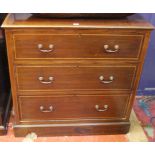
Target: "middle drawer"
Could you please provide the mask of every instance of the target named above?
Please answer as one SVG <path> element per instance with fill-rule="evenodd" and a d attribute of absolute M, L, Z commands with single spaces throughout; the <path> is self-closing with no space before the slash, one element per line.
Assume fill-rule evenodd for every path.
<path fill-rule="evenodd" d="M 120 90 L 131 90 L 132 88 L 135 75 L 136 71 L 136 66 L 79 66 L 81 67 L 67 66 L 56 67 L 50 66 L 17 66 L 16 69 L 17 84 L 18 90 L 39 91 L 52 91 L 62 89 L 60 90 L 73 89 L 85 89 L 89 90 L 94 89 L 92 90 L 98 89 L 105 90 L 103 89 Z"/>

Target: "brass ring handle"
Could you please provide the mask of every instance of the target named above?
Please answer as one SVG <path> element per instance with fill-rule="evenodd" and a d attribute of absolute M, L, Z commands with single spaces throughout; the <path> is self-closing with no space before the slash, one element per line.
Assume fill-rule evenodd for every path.
<path fill-rule="evenodd" d="M 49 84 L 53 82 L 54 78 L 53 77 L 49 77 L 48 80 L 50 81 L 46 81 L 45 82 L 44 77 L 38 77 L 38 79 L 41 83 L 45 84 Z"/>
<path fill-rule="evenodd" d="M 101 75 L 99 78 L 99 79 L 102 83 L 107 84 L 112 83 L 114 79 L 114 77 L 112 76 L 109 77 L 109 80 L 104 80 L 104 76 Z"/>
<path fill-rule="evenodd" d="M 119 45 L 114 45 L 114 50 L 109 49 L 109 45 L 104 45 L 104 48 L 107 53 L 114 53 L 118 51 L 119 49 Z"/>
<path fill-rule="evenodd" d="M 53 107 L 51 106 L 47 109 L 44 108 L 44 106 L 40 106 L 40 108 L 39 108 L 41 112 L 48 113 L 48 112 L 52 112 L 53 111 Z"/>
<path fill-rule="evenodd" d="M 99 112 L 103 112 L 107 110 L 108 110 L 108 105 L 104 105 L 103 108 L 104 109 L 100 109 L 99 105 L 95 105 L 95 109 Z"/>
<path fill-rule="evenodd" d="M 44 53 L 48 53 L 53 51 L 54 47 L 54 45 L 53 44 L 49 44 L 48 48 L 49 46 L 49 49 L 43 49 L 43 44 L 38 44 L 38 47 L 39 51 L 43 52 Z"/>

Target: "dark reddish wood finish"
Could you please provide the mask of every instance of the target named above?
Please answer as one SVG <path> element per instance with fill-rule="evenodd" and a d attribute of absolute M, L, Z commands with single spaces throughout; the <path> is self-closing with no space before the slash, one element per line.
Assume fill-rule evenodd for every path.
<path fill-rule="evenodd" d="M 57 67 L 47 66 L 44 67 L 40 66 L 28 66 L 30 67 L 22 66 L 17 66 L 16 71 L 17 83 L 19 91 L 21 90 L 36 91 L 50 91 L 64 89 L 82 89 L 93 90 L 97 89 L 110 90 L 110 89 L 115 90 L 131 90 L 133 85 L 134 80 L 136 71 L 136 66 L 110 66 L 112 67 L 104 66 L 80 66 L 74 67 L 66 66 L 68 67 L 62 66 Z M 52 82 L 48 84 L 44 84 L 37 78 L 42 77 L 43 77 L 45 82 L 46 81 L 50 81 L 48 77 L 53 77 L 53 81 Z M 114 78 L 111 83 L 103 83 L 105 81 L 111 81 L 109 76 L 113 76 Z M 104 76 L 104 78 L 103 82 L 99 79 L 100 76 Z"/>
<path fill-rule="evenodd" d="M 92 34 L 76 33 L 59 35 L 57 34 L 42 34 L 36 33 L 32 35 L 31 32 L 30 34 L 24 35 L 20 34 L 18 35 L 14 35 L 15 47 L 15 58 L 19 59 L 29 59 L 36 58 L 40 59 L 47 58 L 45 59 L 56 58 L 94 58 L 128 58 L 135 58 L 139 57 L 141 47 L 141 43 L 143 39 L 143 36 L 139 35 L 135 35 L 111 34 Z M 49 46 L 50 44 L 54 46 L 52 51 L 48 53 L 44 53 L 39 50 L 38 47 L 39 43 L 43 45 L 43 49 L 45 49 L 49 50 Z M 110 50 L 114 50 L 115 45 L 119 45 L 119 50 L 114 53 L 109 53 L 104 49 L 104 45 L 108 45 Z"/>
<path fill-rule="evenodd" d="M 75 119 L 121 119 L 125 117 L 126 107 L 128 103 L 129 99 L 129 95 L 119 96 L 121 95 L 108 95 L 110 96 L 102 95 L 68 95 L 64 96 L 58 95 L 56 96 L 44 96 L 40 97 L 36 96 L 30 97 L 24 96 L 26 97 L 19 97 L 19 103 L 21 120 L 24 121 L 24 120 L 28 121 L 35 120 L 56 120 Z M 108 107 L 106 111 L 97 111 L 96 107 L 94 106 L 99 105 L 99 109 L 105 109 L 103 105 L 108 105 Z M 42 112 L 40 109 L 41 106 L 43 106 L 45 110 L 49 111 L 49 112 Z M 50 111 L 49 110 L 50 106 L 52 106 L 54 110 Z"/>
<path fill-rule="evenodd" d="M 125 134 L 129 131 L 130 123 L 128 122 L 121 122 L 123 123 L 117 122 L 112 122 L 106 123 L 105 121 L 105 123 L 81 124 L 83 123 L 77 124 L 57 124 L 53 125 L 49 124 L 45 125 L 40 125 L 39 127 L 36 125 L 16 125 L 14 126 L 14 130 L 15 136 L 19 137 L 24 136 L 32 132 L 37 133 L 38 136 L 76 136 L 93 135 L 112 134 Z"/>
<path fill-rule="evenodd" d="M 68 19 L 40 19 L 28 14 L 9 14 L 3 25 L 6 31 L 9 66 L 15 115 L 14 124 L 15 136 L 24 136 L 30 132 L 36 132 L 38 136 L 63 135 L 76 135 L 99 134 L 120 134 L 127 133 L 129 129 L 129 119 L 141 72 L 149 40 L 150 32 L 153 28 L 148 22 L 136 20 L 132 21 L 127 19 L 122 20 Z M 48 53 L 41 53 L 37 46 L 39 44 L 43 44 L 43 49 L 48 49 L 48 44 L 54 44 L 53 51 Z M 41 84 L 37 76 L 42 76 L 46 82 L 49 76 L 53 76 L 55 80 L 49 85 Z M 109 110 L 102 113 L 95 110 L 94 105 L 102 106 L 102 104 L 109 104 Z M 114 53 L 107 53 L 103 50 L 105 44 L 109 45 L 110 50 L 114 50 L 113 46 L 119 44 L 119 50 Z M 107 81 L 110 75 L 114 76 L 114 80 L 109 84 L 103 84 L 98 78 L 102 74 Z M 52 103 L 54 111 L 50 113 L 43 113 L 38 110 L 42 104 L 45 111 L 47 110 Z"/>

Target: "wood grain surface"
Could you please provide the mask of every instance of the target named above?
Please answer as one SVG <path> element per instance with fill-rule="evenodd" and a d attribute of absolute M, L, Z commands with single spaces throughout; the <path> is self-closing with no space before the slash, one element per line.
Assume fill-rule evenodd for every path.
<path fill-rule="evenodd" d="M 3 25 L 6 34 L 9 65 L 14 108 L 15 113 L 14 126 L 16 136 L 23 136 L 30 132 L 36 132 L 39 136 L 60 135 L 76 135 L 99 134 L 116 134 L 127 133 L 130 125 L 129 120 L 130 115 L 134 99 L 138 85 L 149 41 L 150 32 L 154 27 L 147 22 L 136 20 L 130 20 L 128 19 L 122 20 L 84 19 L 46 19 L 34 17 L 30 14 L 9 14 Z M 103 112 L 98 112 L 94 106 L 96 105 L 103 110 L 105 104 L 110 108 Z M 107 53 L 108 50 L 117 52 Z M 52 44 L 52 51 L 48 52 L 51 48 L 50 44 Z M 119 45 L 118 51 L 115 45 Z M 53 108 L 51 113 L 50 105 Z M 108 48 L 104 49 L 107 44 Z M 42 44 L 41 48 L 38 44 Z M 113 76 L 111 81 L 111 76 Z"/>

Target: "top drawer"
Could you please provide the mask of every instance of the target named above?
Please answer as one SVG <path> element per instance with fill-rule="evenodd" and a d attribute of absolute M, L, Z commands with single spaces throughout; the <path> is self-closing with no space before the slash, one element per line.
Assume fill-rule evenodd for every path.
<path fill-rule="evenodd" d="M 15 58 L 18 59 L 48 59 L 57 58 L 61 59 L 68 58 L 78 59 L 83 58 L 97 59 L 112 58 L 127 58 L 132 59 L 130 58 L 138 59 L 140 53 L 143 36 L 141 35 L 123 35 L 113 34 L 115 35 L 103 34 L 41 34 L 35 33 L 37 34 L 28 34 L 30 35 L 22 34 L 16 34 L 14 35 L 15 53 Z"/>

